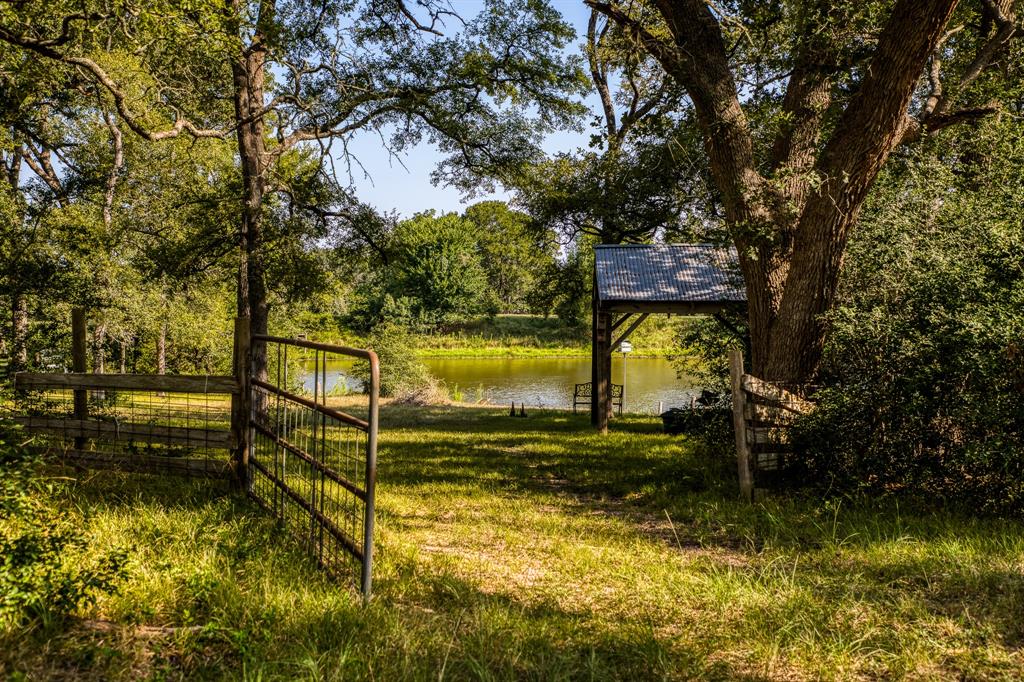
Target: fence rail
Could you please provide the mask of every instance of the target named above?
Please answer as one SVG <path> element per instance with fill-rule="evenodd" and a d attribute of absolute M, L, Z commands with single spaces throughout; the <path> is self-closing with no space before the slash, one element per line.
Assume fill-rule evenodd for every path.
<path fill-rule="evenodd" d="M 32 373 L 24 372 L 16 374 L 15 387 L 20 390 L 69 388 L 92 390 L 134 390 L 197 394 L 238 393 L 240 389 L 235 377 L 223 375 L 194 375 L 120 374 L 63 373 Z"/>
<path fill-rule="evenodd" d="M 734 349 L 730 355 L 730 363 L 734 426 L 736 437 L 737 464 L 741 494 L 748 499 L 753 499 L 756 492 L 785 466 L 794 453 L 789 431 L 796 420 L 813 409 L 813 403 L 786 387 L 744 373 L 742 352 Z"/>
<path fill-rule="evenodd" d="M 231 428 L 230 406 L 239 396 L 239 387 L 233 376 L 162 376 L 152 375 L 19 373 L 15 375 L 14 412 L 11 420 L 33 438 L 33 445 L 77 466 L 147 473 L 163 473 L 220 478 L 230 476 L 227 453 L 237 445 L 237 438 Z"/>
<path fill-rule="evenodd" d="M 372 585 L 372 560 L 378 419 L 379 366 L 376 355 L 370 351 L 271 336 L 253 335 L 253 357 L 266 357 L 266 376 L 250 376 L 249 449 L 250 495 L 277 517 L 303 543 L 320 566 L 335 574 L 345 574 L 352 559 L 359 565 L 361 591 L 368 600 Z M 353 359 L 369 363 L 369 381 L 359 416 L 345 411 L 329 393 L 328 364 L 338 359 Z"/>

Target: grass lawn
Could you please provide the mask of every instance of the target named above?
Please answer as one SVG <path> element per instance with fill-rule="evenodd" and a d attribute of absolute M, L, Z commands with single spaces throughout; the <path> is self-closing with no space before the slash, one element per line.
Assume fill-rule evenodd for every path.
<path fill-rule="evenodd" d="M 947 513 L 917 513 L 871 502 L 835 504 L 779 497 L 753 506 L 735 500 L 733 472 L 684 439 L 665 437 L 651 417 L 618 418 L 607 438 L 589 433 L 585 416 L 533 411 L 528 419 L 509 418 L 499 409 L 385 407 L 382 413 L 375 599 L 364 609 L 355 590 L 331 584 L 257 507 L 210 484 L 90 474 L 68 484 L 55 501 L 80 517 L 96 551 L 127 547 L 132 556 L 122 589 L 71 621 L 0 634 L 0 679 L 22 672 L 29 677 L 196 679 L 681 679 L 1020 678 L 1024 666 L 1024 523 L 1002 520 L 974 520 Z M 199 626 L 167 631 L 153 626 Z"/>

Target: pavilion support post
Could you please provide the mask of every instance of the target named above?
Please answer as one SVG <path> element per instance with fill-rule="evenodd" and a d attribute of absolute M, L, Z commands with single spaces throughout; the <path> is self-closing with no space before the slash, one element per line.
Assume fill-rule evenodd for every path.
<path fill-rule="evenodd" d="M 592 371 L 591 416 L 592 425 L 601 433 L 606 433 L 612 411 L 611 368 L 611 351 L 612 313 L 601 307 L 595 286 L 592 322 Z"/>

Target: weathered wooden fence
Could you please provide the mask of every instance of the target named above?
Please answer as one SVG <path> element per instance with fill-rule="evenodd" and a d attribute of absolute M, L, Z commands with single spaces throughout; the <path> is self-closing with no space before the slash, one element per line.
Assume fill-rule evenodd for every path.
<path fill-rule="evenodd" d="M 95 374 L 87 372 L 85 311 L 75 310 L 72 319 L 73 373 L 17 373 L 14 378 L 13 420 L 33 437 L 33 445 L 68 463 L 79 466 L 148 473 L 224 478 L 238 473 L 233 456 L 245 442 L 245 428 L 237 419 L 242 395 L 242 378 L 228 375 L 184 376 L 132 374 Z"/>
<path fill-rule="evenodd" d="M 790 430 L 795 420 L 812 409 L 813 404 L 790 389 L 765 381 L 744 372 L 742 351 L 733 350 L 730 355 L 731 388 L 739 481 L 741 493 L 746 499 L 751 499 L 780 473 L 794 454 Z"/>

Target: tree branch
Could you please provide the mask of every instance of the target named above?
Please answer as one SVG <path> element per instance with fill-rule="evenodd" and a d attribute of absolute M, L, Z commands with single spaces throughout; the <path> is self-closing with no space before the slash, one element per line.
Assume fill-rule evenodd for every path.
<path fill-rule="evenodd" d="M 103 218 L 105 226 L 108 230 L 112 227 L 113 218 L 112 211 L 116 188 L 119 180 L 124 161 L 123 154 L 123 139 L 122 134 L 115 121 L 108 112 L 104 112 L 104 120 L 110 132 L 113 149 L 113 159 L 111 169 L 107 181 L 103 207 Z"/>
<path fill-rule="evenodd" d="M 86 57 L 65 55 L 51 46 L 52 41 L 42 41 L 16 34 L 4 27 L 0 27 L 0 40 L 33 52 L 49 59 L 82 68 L 112 96 L 118 115 L 131 130 L 141 137 L 149 141 L 157 141 L 176 137 L 184 132 L 196 138 L 225 138 L 231 131 L 225 131 L 199 128 L 186 118 L 178 116 L 171 128 L 158 131 L 149 130 L 128 107 L 126 94 L 102 67 L 95 61 Z"/>
<path fill-rule="evenodd" d="M 597 20 L 600 12 L 592 8 L 588 25 L 587 38 L 587 56 L 592 79 L 600 98 L 604 114 L 609 140 L 615 138 L 617 131 L 616 114 L 607 79 L 607 72 L 600 68 L 599 55 L 600 44 L 605 35 L 605 30 L 598 37 L 597 30 Z"/>
<path fill-rule="evenodd" d="M 416 29 L 425 32 L 440 36 L 444 35 L 441 31 L 434 29 L 439 20 L 439 13 L 431 13 L 431 26 L 426 26 L 419 21 L 408 8 L 403 0 L 395 0 L 397 4 L 400 13 L 408 19 Z"/>

